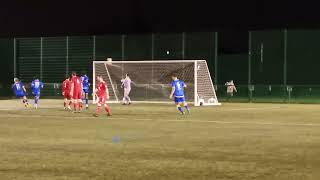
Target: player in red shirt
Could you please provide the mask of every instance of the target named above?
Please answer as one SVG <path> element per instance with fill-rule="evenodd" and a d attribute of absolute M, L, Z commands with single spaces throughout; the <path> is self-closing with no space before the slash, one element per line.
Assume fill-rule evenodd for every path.
<path fill-rule="evenodd" d="M 109 93 L 107 85 L 103 79 L 102 76 L 97 76 L 98 83 L 97 88 L 95 91 L 97 94 L 98 92 L 99 99 L 97 105 L 97 112 L 93 115 L 97 117 L 98 117 L 101 111 L 101 106 L 104 105 L 106 111 L 108 116 L 111 116 L 112 114 L 109 107 L 106 103 L 106 99 L 107 101 L 109 98 Z"/>
<path fill-rule="evenodd" d="M 72 72 L 71 85 L 70 95 L 72 99 L 74 107 L 74 113 L 80 113 L 81 107 L 81 105 L 80 105 L 82 101 L 81 99 L 82 97 L 82 83 L 80 79 L 77 75 L 76 72 Z"/>
<path fill-rule="evenodd" d="M 71 100 L 70 91 L 71 87 L 71 83 L 69 75 L 66 75 L 66 79 L 63 81 L 62 88 L 62 94 L 64 97 L 64 109 L 68 109 L 71 110 L 71 106 L 70 108 L 72 102 Z M 68 103 L 68 107 L 67 105 Z"/>

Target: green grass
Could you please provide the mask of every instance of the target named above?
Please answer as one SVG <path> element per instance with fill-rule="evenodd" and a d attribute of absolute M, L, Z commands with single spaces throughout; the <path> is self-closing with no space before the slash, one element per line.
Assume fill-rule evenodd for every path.
<path fill-rule="evenodd" d="M 282 104 L 266 104 L 226 103 L 218 107 L 192 107 L 192 114 L 187 116 L 178 115 L 174 105 L 136 104 L 125 106 L 111 104 L 114 116 L 108 117 L 104 114 L 98 118 L 92 117 L 95 107 L 91 105 L 91 109 L 80 114 L 74 114 L 62 110 L 60 101 L 54 100 L 43 100 L 39 110 L 30 109 L 24 110 L 17 101 L 0 101 L 0 147 L 0 179 L 19 179 L 24 180 L 45 179 L 82 179 L 86 180 L 97 179 L 145 179 L 149 180 L 162 179 L 190 179 L 249 180 L 253 179 L 264 180 L 320 180 L 320 105 Z M 112 141 L 116 137 L 120 138 L 119 142 Z"/>

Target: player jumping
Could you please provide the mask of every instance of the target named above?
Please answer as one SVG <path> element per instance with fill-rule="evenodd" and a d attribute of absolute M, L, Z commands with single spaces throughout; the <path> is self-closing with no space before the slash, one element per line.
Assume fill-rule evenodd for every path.
<path fill-rule="evenodd" d="M 70 108 L 72 102 L 71 100 L 70 91 L 71 87 L 71 83 L 69 75 L 66 75 L 66 77 L 64 81 L 63 80 L 62 90 L 62 94 L 64 97 L 64 107 L 65 111 L 66 109 L 71 110 L 71 106 Z"/>
<path fill-rule="evenodd" d="M 102 76 L 97 76 L 98 83 L 97 87 L 95 91 L 95 93 L 98 93 L 99 99 L 97 105 L 97 110 L 95 114 L 93 115 L 96 117 L 98 117 L 101 111 L 101 106 L 104 105 L 106 111 L 108 116 L 110 116 L 112 115 L 111 111 L 109 107 L 106 103 L 106 100 L 109 100 L 109 93 L 107 85 L 103 79 Z"/>
<path fill-rule="evenodd" d="M 123 105 L 129 104 L 128 105 L 132 104 L 131 103 L 131 100 L 129 96 L 131 89 L 131 82 L 132 82 L 129 76 L 129 73 L 128 75 L 127 73 L 125 78 L 121 80 L 122 84 L 121 86 L 124 90 Z"/>
<path fill-rule="evenodd" d="M 83 89 L 81 80 L 80 79 L 77 75 L 76 72 L 72 72 L 71 84 L 70 95 L 72 99 L 72 102 L 74 106 L 74 113 L 80 113 L 81 109 L 81 107 L 82 99 L 81 101 L 82 95 L 82 89 Z"/>
<path fill-rule="evenodd" d="M 83 98 L 85 101 L 86 105 L 86 109 L 90 108 L 89 107 L 88 101 L 89 89 L 90 85 L 89 81 L 89 77 L 87 76 L 85 72 L 82 72 L 82 76 L 80 78 L 83 84 L 83 94 L 84 92 L 83 96 L 84 94 Z"/>
<path fill-rule="evenodd" d="M 37 109 L 38 107 L 38 103 L 40 96 L 40 92 L 41 90 L 44 86 L 42 82 L 40 81 L 38 77 L 34 77 L 34 79 L 31 84 L 32 92 L 32 93 L 34 96 L 34 108 Z"/>
<path fill-rule="evenodd" d="M 16 97 L 22 99 L 22 104 L 23 102 L 26 108 L 30 106 L 29 105 L 28 100 L 26 96 L 26 92 L 27 92 L 24 85 L 18 78 L 14 78 L 14 83 L 12 87 L 15 93 Z"/>
<path fill-rule="evenodd" d="M 170 99 L 172 99 L 174 95 L 174 100 L 176 105 L 178 109 L 181 113 L 181 114 L 185 114 L 184 110 L 182 109 L 181 105 L 183 105 L 188 113 L 190 113 L 190 110 L 186 102 L 185 103 L 184 88 L 186 88 L 187 87 L 184 81 L 178 79 L 177 75 L 175 72 L 172 76 L 172 80 L 173 80 L 172 84 L 172 88 L 170 96 Z"/>

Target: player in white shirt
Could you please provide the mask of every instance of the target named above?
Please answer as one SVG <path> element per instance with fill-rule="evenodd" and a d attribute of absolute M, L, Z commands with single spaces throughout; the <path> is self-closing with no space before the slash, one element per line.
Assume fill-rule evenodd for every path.
<path fill-rule="evenodd" d="M 234 92 L 237 92 L 237 90 L 234 84 L 233 80 L 229 80 L 231 81 L 225 83 L 225 84 L 227 87 L 227 93 L 228 95 L 227 100 L 229 101 L 230 98 L 233 97 Z"/>
<path fill-rule="evenodd" d="M 121 80 L 122 85 L 121 86 L 124 90 L 123 105 L 128 105 L 126 104 L 130 105 L 131 104 L 131 100 L 129 96 L 131 89 L 131 84 L 132 82 L 129 76 L 129 73 L 128 75 L 127 73 L 125 78 Z"/>

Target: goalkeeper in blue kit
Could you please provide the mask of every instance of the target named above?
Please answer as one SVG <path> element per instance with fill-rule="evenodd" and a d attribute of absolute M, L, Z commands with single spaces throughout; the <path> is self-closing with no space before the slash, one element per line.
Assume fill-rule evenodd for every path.
<path fill-rule="evenodd" d="M 184 88 L 186 88 L 187 87 L 184 81 L 178 79 L 178 76 L 175 72 L 172 76 L 172 80 L 173 80 L 172 84 L 172 88 L 170 96 L 170 99 L 174 98 L 174 101 L 178 109 L 181 114 L 186 114 L 181 106 L 181 105 L 184 106 L 184 107 L 189 114 L 190 112 L 190 110 L 186 102 L 185 101 Z"/>

